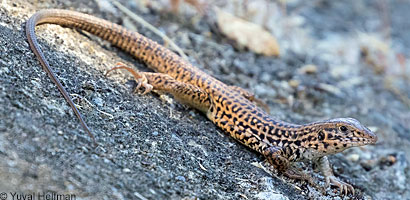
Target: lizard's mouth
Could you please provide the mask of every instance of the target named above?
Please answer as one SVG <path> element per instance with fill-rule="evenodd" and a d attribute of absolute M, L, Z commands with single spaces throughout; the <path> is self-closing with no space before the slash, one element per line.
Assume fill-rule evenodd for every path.
<path fill-rule="evenodd" d="M 343 146 L 347 147 L 362 146 L 370 144 L 375 144 L 377 141 L 377 137 L 374 133 L 373 136 L 367 138 L 361 137 L 346 138 L 341 141 L 341 142 L 343 145 Z M 345 146 L 346 145 L 348 146 Z"/>

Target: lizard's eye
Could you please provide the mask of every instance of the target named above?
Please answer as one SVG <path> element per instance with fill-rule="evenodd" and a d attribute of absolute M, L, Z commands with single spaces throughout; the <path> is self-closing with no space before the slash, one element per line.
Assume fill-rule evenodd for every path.
<path fill-rule="evenodd" d="M 323 131 L 320 131 L 318 135 L 318 139 L 321 140 L 323 140 L 325 137 L 325 133 L 324 135 Z"/>
<path fill-rule="evenodd" d="M 341 126 L 339 127 L 340 131 L 345 132 L 348 130 L 346 126 Z"/>

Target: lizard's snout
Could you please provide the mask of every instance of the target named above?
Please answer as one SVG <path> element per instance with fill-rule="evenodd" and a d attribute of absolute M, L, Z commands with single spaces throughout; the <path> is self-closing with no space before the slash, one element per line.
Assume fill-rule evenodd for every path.
<path fill-rule="evenodd" d="M 364 132 L 363 130 L 364 136 L 364 137 L 368 142 L 368 144 L 375 144 L 377 142 L 378 138 L 376 134 L 372 131 L 366 127 L 364 127 Z"/>

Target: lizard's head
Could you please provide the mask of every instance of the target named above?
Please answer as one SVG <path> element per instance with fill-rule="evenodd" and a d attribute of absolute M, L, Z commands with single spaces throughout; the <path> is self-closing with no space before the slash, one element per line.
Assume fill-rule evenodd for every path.
<path fill-rule="evenodd" d="M 306 141 L 305 146 L 312 152 L 316 152 L 317 156 L 321 156 L 340 152 L 348 148 L 353 147 L 361 146 L 369 144 L 374 144 L 377 140 L 377 136 L 370 130 L 355 119 L 351 118 L 337 118 L 334 119 L 323 121 L 313 123 L 306 126 L 305 129 L 310 130 L 312 134 L 307 134 L 303 136 L 305 141 Z"/>

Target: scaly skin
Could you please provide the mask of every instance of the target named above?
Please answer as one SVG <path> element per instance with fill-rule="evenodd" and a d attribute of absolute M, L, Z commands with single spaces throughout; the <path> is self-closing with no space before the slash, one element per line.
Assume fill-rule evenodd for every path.
<path fill-rule="evenodd" d="M 354 193 L 354 188 L 350 185 L 339 180 L 333 175 L 326 156 L 343 151 L 347 148 L 373 144 L 377 141 L 377 136 L 367 128 L 360 124 L 357 120 L 350 118 L 340 118 L 299 125 L 283 122 L 273 118 L 250 101 L 254 98 L 245 90 L 232 86 L 228 86 L 200 70 L 181 58 L 171 51 L 151 40 L 135 32 L 131 32 L 120 26 L 99 18 L 76 12 L 64 10 L 43 10 L 34 14 L 28 21 L 26 25 L 26 32 L 30 46 L 45 70 L 51 78 L 70 105 L 88 134 L 93 137 L 86 124 L 67 93 L 54 74 L 39 47 L 35 34 L 35 25 L 48 23 L 85 30 L 104 39 L 141 60 L 158 73 L 137 72 L 121 64 L 111 70 L 125 69 L 131 72 L 139 84 L 138 88 L 143 87 L 147 93 L 152 89 L 165 91 L 173 94 L 175 98 L 204 112 L 211 121 L 241 143 L 264 155 L 274 167 L 289 177 L 306 180 L 312 183 L 312 179 L 307 175 L 290 167 L 291 162 L 310 161 L 316 162 L 324 175 L 327 185 L 331 184 L 340 187 L 341 191 L 345 193 L 350 192 Z"/>

